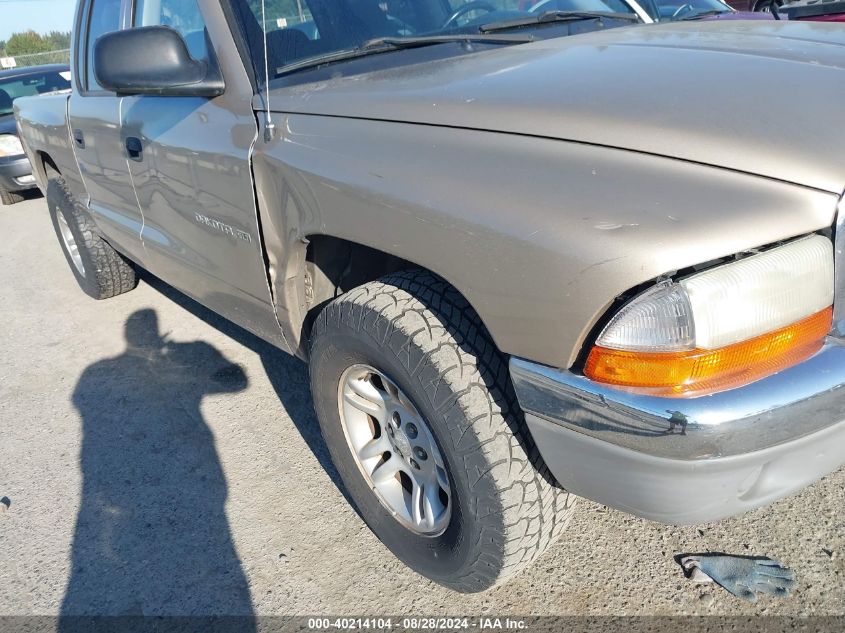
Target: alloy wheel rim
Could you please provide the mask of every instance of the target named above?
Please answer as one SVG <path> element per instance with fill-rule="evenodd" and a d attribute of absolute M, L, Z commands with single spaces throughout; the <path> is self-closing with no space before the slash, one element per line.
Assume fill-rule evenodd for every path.
<path fill-rule="evenodd" d="M 348 447 L 360 471 L 382 505 L 406 528 L 419 535 L 434 537 L 444 532 L 451 518 L 452 494 L 444 461 L 428 424 L 407 396 L 382 372 L 370 366 L 358 364 L 348 368 L 341 376 L 338 395 L 341 422 Z"/>
<path fill-rule="evenodd" d="M 76 241 L 66 220 L 63 214 L 60 212 L 56 214 L 62 240 L 67 251 L 75 267 L 83 277 L 85 274 L 84 265 L 82 261 Z"/>

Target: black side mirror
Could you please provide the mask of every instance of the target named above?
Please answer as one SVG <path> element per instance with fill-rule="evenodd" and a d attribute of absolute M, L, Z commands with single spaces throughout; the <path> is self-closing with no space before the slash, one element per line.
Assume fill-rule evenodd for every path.
<path fill-rule="evenodd" d="M 94 73 L 98 83 L 105 89 L 121 95 L 213 96 L 223 94 L 224 84 L 220 71 L 212 64 L 194 59 L 190 56 L 186 43 L 178 32 L 167 26 L 149 26 L 129 29 L 105 34 L 97 39 L 94 50 Z"/>

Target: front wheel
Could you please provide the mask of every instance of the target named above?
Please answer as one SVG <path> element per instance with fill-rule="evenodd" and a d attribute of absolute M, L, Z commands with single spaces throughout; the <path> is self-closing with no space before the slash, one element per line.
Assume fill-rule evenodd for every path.
<path fill-rule="evenodd" d="M 391 275 L 356 288 L 327 305 L 315 322 L 310 345 L 311 386 L 321 429 L 339 474 L 360 515 L 385 545 L 409 567 L 441 584 L 465 593 L 485 590 L 508 579 L 536 559 L 567 525 L 575 499 L 553 481 L 534 444 L 516 401 L 505 361 L 467 301 L 443 280 L 420 270 Z"/>

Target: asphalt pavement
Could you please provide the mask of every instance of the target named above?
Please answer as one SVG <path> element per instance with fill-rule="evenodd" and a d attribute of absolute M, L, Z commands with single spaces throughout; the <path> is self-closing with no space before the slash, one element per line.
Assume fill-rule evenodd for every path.
<path fill-rule="evenodd" d="M 568 531 L 533 567 L 504 586 L 479 595 L 462 595 L 438 586 L 410 571 L 385 549 L 346 502 L 320 436 L 312 407 L 305 365 L 221 319 L 158 280 L 145 276 L 136 291 L 97 303 L 79 291 L 57 243 L 43 199 L 37 197 L 0 210 L 0 289 L 2 316 L 0 367 L 0 615 L 110 614 L 345 615 L 589 614 L 628 615 L 740 614 L 845 615 L 845 472 L 840 471 L 795 496 L 737 518 L 695 527 L 669 528 L 582 500 Z M 712 551 L 774 557 L 795 570 L 799 588 L 787 599 L 761 598 L 757 604 L 746 604 L 716 587 L 696 585 L 685 579 L 673 557 L 679 553 Z"/>

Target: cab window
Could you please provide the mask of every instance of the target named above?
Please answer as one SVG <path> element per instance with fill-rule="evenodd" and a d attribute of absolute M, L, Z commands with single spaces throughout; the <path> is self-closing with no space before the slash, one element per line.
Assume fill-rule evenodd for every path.
<path fill-rule="evenodd" d="M 168 26 L 177 31 L 183 38 L 192 57 L 198 60 L 207 60 L 209 55 L 205 24 L 198 5 L 197 0 L 137 0 L 134 11 L 133 26 Z"/>
<path fill-rule="evenodd" d="M 102 90 L 94 75 L 94 46 L 97 39 L 102 35 L 106 33 L 119 30 L 120 26 L 120 16 L 121 0 L 92 0 L 88 14 L 86 42 L 85 46 L 86 52 L 85 58 L 86 62 L 84 75 L 86 90 Z"/>

